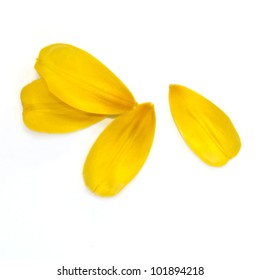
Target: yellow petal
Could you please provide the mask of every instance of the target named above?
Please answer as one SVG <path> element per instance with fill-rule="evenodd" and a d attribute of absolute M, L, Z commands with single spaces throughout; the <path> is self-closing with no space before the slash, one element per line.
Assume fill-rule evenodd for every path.
<path fill-rule="evenodd" d="M 111 123 L 101 134 L 90 151 L 85 163 L 83 173 L 86 185 L 94 192 L 101 196 L 113 196 L 122 190 L 137 174 L 145 162 L 147 158 L 152 145 L 155 129 L 155 114 L 153 105 L 150 103 L 144 103 L 120 116 Z"/>
<path fill-rule="evenodd" d="M 177 85 L 170 85 L 169 94 L 169 99 L 172 115 L 179 130 L 183 138 L 194 152 L 206 163 L 213 166 L 221 166 L 227 163 L 232 158 L 236 156 L 240 149 L 241 145 L 240 139 L 238 134 L 230 119 L 224 112 L 211 102 L 197 93 L 183 86 Z"/>
<path fill-rule="evenodd" d="M 56 97 L 50 93 L 44 81 L 40 79 L 34 81 L 23 88 L 21 95 L 21 98 L 23 106 L 23 119 L 26 126 L 33 130 L 41 132 L 57 133 L 70 132 L 78 130 L 89 126 L 104 119 L 105 115 L 100 115 L 90 114 L 73 108 L 69 106 L 61 101 Z"/>
<path fill-rule="evenodd" d="M 82 50 L 73 46 L 65 44 L 53 44 L 42 49 L 36 63 L 35 68 L 43 79 L 45 80 L 50 91 L 64 102 L 73 107 L 90 113 L 101 114 L 120 114 L 132 108 L 136 105 L 136 101 L 131 93 L 123 83 L 105 66 L 93 56 Z"/>

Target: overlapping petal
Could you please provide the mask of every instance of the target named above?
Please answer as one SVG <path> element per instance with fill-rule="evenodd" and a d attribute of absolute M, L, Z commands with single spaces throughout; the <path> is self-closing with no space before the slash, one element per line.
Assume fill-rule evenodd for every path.
<path fill-rule="evenodd" d="M 23 106 L 23 120 L 27 127 L 33 130 L 41 132 L 56 133 L 72 132 L 89 126 L 98 122 L 104 119 L 105 115 L 97 115 L 84 112 L 73 108 L 69 106 L 50 93 L 44 81 L 40 79 L 38 79 L 24 87 L 21 94 L 21 98 Z"/>
<path fill-rule="evenodd" d="M 90 54 L 76 47 L 65 44 L 53 44 L 42 49 L 37 60 L 35 67 L 39 74 L 45 81 L 49 89 L 54 95 L 67 104 L 73 107 L 86 112 L 98 114 L 105 114 L 109 115 L 120 114 L 133 108 L 136 104 L 134 97 L 125 85 L 104 65 Z"/>
<path fill-rule="evenodd" d="M 86 185 L 94 192 L 101 196 L 113 196 L 122 190 L 136 175 L 144 164 L 146 160 L 152 145 L 154 136 L 156 122 L 154 108 L 151 103 L 144 103 L 129 111 L 115 119 L 101 134 L 96 141 L 89 153 L 85 163 L 83 173 Z"/>
<path fill-rule="evenodd" d="M 194 152 L 206 163 L 213 166 L 221 166 L 227 163 L 232 158 L 236 156 L 240 149 L 241 145 L 240 138 L 234 126 L 228 116 L 219 108 L 207 99 L 195 92 L 183 86 L 177 85 L 171 85 L 169 92 L 169 99 L 172 115 L 179 130 L 183 138 Z"/>

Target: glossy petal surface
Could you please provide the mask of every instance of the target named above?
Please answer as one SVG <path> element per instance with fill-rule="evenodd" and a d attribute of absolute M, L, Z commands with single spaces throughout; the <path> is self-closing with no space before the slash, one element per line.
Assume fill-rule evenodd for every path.
<path fill-rule="evenodd" d="M 120 114 L 132 108 L 136 105 L 136 101 L 131 93 L 123 83 L 104 65 L 90 54 L 80 49 L 70 45 L 64 44 L 55 44 L 46 47 L 41 50 L 38 58 L 35 67 L 41 77 L 45 80 L 50 91 L 67 104 L 73 107 L 89 113 L 102 114 Z"/>
<path fill-rule="evenodd" d="M 151 148 L 154 136 L 155 128 L 155 114 L 153 106 L 151 103 L 144 103 L 120 116 L 111 123 L 100 135 L 90 151 L 85 163 L 83 173 L 86 185 L 94 192 L 101 196 L 113 196 L 122 190 L 137 174 L 145 162 Z"/>
<path fill-rule="evenodd" d="M 213 166 L 221 166 L 227 163 L 232 158 L 236 156 L 240 149 L 241 145 L 240 138 L 236 130 L 228 116 L 224 112 L 211 102 L 197 93 L 183 86 L 177 85 L 171 85 L 169 92 L 169 99 L 172 115 L 179 130 L 183 138 L 194 152 L 206 163 Z"/>
<path fill-rule="evenodd" d="M 106 116 L 100 115 L 90 114 L 73 108 L 69 106 L 50 93 L 44 81 L 39 79 L 34 81 L 23 88 L 21 95 L 21 98 L 23 106 L 23 120 L 27 127 L 31 129 L 39 132 L 58 133 L 70 132 L 78 130 L 87 127 L 100 121 Z"/>

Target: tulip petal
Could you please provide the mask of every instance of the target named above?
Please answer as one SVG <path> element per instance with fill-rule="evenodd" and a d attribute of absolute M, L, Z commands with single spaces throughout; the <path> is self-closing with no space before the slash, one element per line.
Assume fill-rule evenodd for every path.
<path fill-rule="evenodd" d="M 220 109 L 210 101 L 199 94 L 183 86 L 177 85 L 170 85 L 169 94 L 169 99 L 172 115 L 181 134 L 184 139 L 193 151 L 196 154 L 206 163 L 213 166 L 221 166 L 227 163 L 232 158 L 236 156 L 240 149 L 241 145 L 240 138 L 236 130 L 228 116 Z"/>
<path fill-rule="evenodd" d="M 87 157 L 84 167 L 83 174 L 86 185 L 96 194 L 102 196 L 113 196 L 122 190 L 137 174 L 145 162 L 147 158 L 152 145 L 155 129 L 155 114 L 153 105 L 150 103 L 139 104 L 135 109 L 129 111 L 115 119 L 101 134 L 94 144 Z"/>
<path fill-rule="evenodd" d="M 93 56 L 82 50 L 73 46 L 65 44 L 53 44 L 42 49 L 36 63 L 35 68 L 43 79 L 45 80 L 49 89 L 54 95 L 67 104 L 75 108 L 89 113 L 113 115 L 114 114 L 120 114 L 134 107 L 136 102 L 133 96 L 126 86 L 105 66 Z"/>
<path fill-rule="evenodd" d="M 104 115 L 100 115 L 90 114 L 73 108 L 64 103 L 56 97 L 50 93 L 44 81 L 40 79 L 38 79 L 29 84 L 22 89 L 21 98 L 23 106 L 23 120 L 27 127 L 31 129 L 39 132 L 58 133 L 70 132 L 78 130 L 87 127 L 96 123 L 100 121 L 106 117 Z"/>

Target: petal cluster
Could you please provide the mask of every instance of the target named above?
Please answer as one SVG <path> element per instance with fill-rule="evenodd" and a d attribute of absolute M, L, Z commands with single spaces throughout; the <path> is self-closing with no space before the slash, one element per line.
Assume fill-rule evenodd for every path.
<path fill-rule="evenodd" d="M 22 89 L 21 95 L 21 99 L 23 107 L 23 120 L 27 127 L 38 132 L 59 133 L 72 132 L 87 127 L 100 121 L 106 117 L 103 115 L 93 114 L 78 110 L 66 104 L 50 92 L 46 84 L 42 79 L 38 79 L 29 84 Z"/>
<path fill-rule="evenodd" d="M 200 157 L 206 163 L 213 166 L 221 166 L 227 163 L 231 159 L 237 155 L 241 146 L 240 138 L 236 130 L 229 117 L 220 109 L 210 101 L 194 91 L 183 86 L 179 85 L 170 85 L 169 94 L 169 100 L 171 112 L 178 129 L 186 142 L 196 155 Z"/>
<path fill-rule="evenodd" d="M 99 196 L 113 196 L 120 192 L 138 173 L 144 164 L 149 154 L 153 142 L 156 124 L 154 107 L 152 103 L 138 104 L 132 94 L 122 81 L 103 64 L 90 54 L 76 47 L 66 44 L 54 44 L 43 48 L 40 52 L 35 65 L 40 78 L 23 87 L 21 94 L 21 99 L 23 107 L 23 119 L 26 126 L 34 131 L 49 133 L 62 133 L 73 132 L 90 126 L 108 117 L 114 117 L 112 121 L 99 136 L 91 149 L 86 159 L 83 170 L 84 181 L 90 190 Z M 195 154 L 206 163 L 212 166 L 221 166 L 237 155 L 241 147 L 240 137 L 230 119 L 223 111 L 206 98 L 192 90 L 180 85 L 170 85 L 169 94 L 170 109 L 174 120 L 183 138 Z"/>
<path fill-rule="evenodd" d="M 80 110 L 90 113 L 112 115 L 120 114 L 132 108 L 136 105 L 136 101 L 131 93 L 123 83 L 104 65 L 90 54 L 76 47 L 65 44 L 53 44 L 42 49 L 35 64 L 35 68 L 40 75 L 46 82 L 50 91 L 57 97 L 64 102 L 69 105 Z"/>
<path fill-rule="evenodd" d="M 114 116 L 115 118 L 99 137 L 93 146 L 86 160 L 83 173 L 86 184 L 92 191 L 101 196 L 112 196 L 116 194 L 135 177 L 145 162 L 152 146 L 155 128 L 155 114 L 153 105 L 150 103 L 138 104 L 130 91 L 108 68 L 90 54 L 76 47 L 65 44 L 53 44 L 42 49 L 37 59 L 35 66 L 40 78 L 22 88 L 21 97 L 23 108 L 23 120 L 27 127 L 38 132 L 57 133 L 72 132 L 92 125 L 107 117 Z"/>

